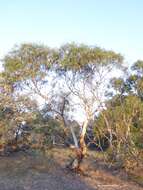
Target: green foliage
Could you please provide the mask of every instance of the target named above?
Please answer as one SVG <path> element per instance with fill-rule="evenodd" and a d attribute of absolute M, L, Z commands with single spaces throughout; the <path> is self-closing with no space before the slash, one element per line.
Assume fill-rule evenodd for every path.
<path fill-rule="evenodd" d="M 91 63 L 96 64 L 101 64 L 105 65 L 110 64 L 121 64 L 123 60 L 123 58 L 121 55 L 114 52 L 105 50 L 98 47 L 91 47 L 83 44 L 79 45 L 72 43 L 71 44 L 67 44 L 63 46 L 59 49 L 60 55 L 60 63 L 63 67 L 71 69 L 80 69 Z"/>
<path fill-rule="evenodd" d="M 50 65 L 52 65 L 56 55 L 55 54 L 54 50 L 48 48 L 44 46 L 35 44 L 23 44 L 19 47 L 17 47 L 13 50 L 6 56 L 5 57 L 3 61 L 4 71 L 2 74 L 7 80 L 12 82 L 16 82 L 28 79 L 40 78 L 44 76 L 45 76 L 45 69 L 50 67 Z"/>
<path fill-rule="evenodd" d="M 100 67 L 103 70 L 111 71 L 113 66 L 122 68 L 123 58 L 120 54 L 97 47 L 89 46 L 82 44 L 69 43 L 71 44 L 66 44 L 57 49 L 53 49 L 37 44 L 23 44 L 14 48 L 10 53 L 6 55 L 3 61 L 3 66 L 4 70 L 0 73 L 0 144 L 5 144 L 14 138 L 14 133 L 17 126 L 21 121 L 25 120 L 28 122 L 32 129 L 26 141 L 34 148 L 41 149 L 45 149 L 50 146 L 55 142 L 61 144 L 65 142 L 65 134 L 69 137 L 69 131 L 65 127 L 65 122 L 68 117 L 65 112 L 69 113 L 73 108 L 73 103 L 71 94 L 76 94 L 81 101 L 81 106 L 85 108 L 86 113 L 90 119 L 93 115 L 96 102 L 101 100 L 101 97 L 97 97 L 96 91 L 98 91 L 100 81 L 96 81 L 95 79 L 97 72 L 101 81 L 105 81 L 100 72 Z M 95 120 L 94 125 L 94 131 L 96 139 L 104 138 L 108 138 L 110 146 L 107 152 L 108 156 L 119 162 L 123 162 L 124 166 L 133 159 L 138 157 L 138 153 L 143 147 L 143 124 L 143 61 L 139 60 L 132 67 L 133 71 L 127 79 L 123 78 L 113 78 L 110 82 L 110 90 L 115 91 L 106 103 L 103 110 L 100 109 L 99 114 Z M 72 77 L 68 80 L 71 91 L 67 93 L 67 97 L 64 93 L 64 89 L 60 89 L 61 92 L 54 92 L 58 83 L 62 77 L 62 75 L 56 75 L 56 79 L 52 86 L 51 94 L 50 95 L 51 99 L 49 99 L 49 94 L 42 94 L 40 90 L 45 87 L 44 85 L 51 71 L 57 74 L 58 72 L 58 68 L 64 76 L 67 74 L 71 73 Z M 56 113 L 56 119 L 53 117 L 44 118 L 39 109 L 35 101 L 29 95 L 38 95 L 43 98 L 46 103 L 46 107 L 45 114 L 50 110 L 52 114 Z M 80 94 L 77 81 L 80 85 L 83 81 L 83 93 Z M 23 96 L 19 89 L 24 89 L 27 87 Z M 92 97 L 88 98 L 88 92 Z M 79 135 L 75 132 L 79 139 Z"/>
<path fill-rule="evenodd" d="M 141 74 L 143 74 L 143 61 L 141 60 L 137 60 L 139 61 L 136 61 L 132 67 L 132 70 L 134 70 Z"/>
<path fill-rule="evenodd" d="M 126 161 L 131 158 L 136 160 L 138 157 L 138 152 L 141 151 L 143 144 L 142 138 L 143 134 L 143 129 L 142 125 L 143 119 L 143 104 L 140 98 L 134 95 L 129 95 L 124 97 L 123 97 L 121 101 L 118 101 L 118 96 L 114 97 L 113 102 L 112 104 L 112 100 L 109 101 L 111 102 L 107 104 L 107 109 L 102 111 L 101 112 L 97 118 L 95 122 L 95 135 L 98 139 L 98 136 L 105 136 L 108 132 L 109 136 L 109 141 L 111 141 L 110 148 L 108 152 L 108 153 L 110 160 L 111 158 L 125 165 Z M 116 138 L 113 138 L 113 134 L 114 136 Z"/>
<path fill-rule="evenodd" d="M 31 125 L 33 130 L 32 130 L 30 139 L 28 140 L 31 142 L 32 148 L 34 144 L 36 148 L 45 149 L 48 147 L 52 147 L 53 145 L 53 141 L 56 140 L 59 144 L 64 142 L 64 133 L 63 129 L 60 125 L 62 124 L 60 123 L 54 119 L 50 118 L 46 119 L 42 118 L 44 117 L 40 114 L 42 113 L 37 113 L 37 114 L 34 120 L 31 121 L 30 125 Z"/>

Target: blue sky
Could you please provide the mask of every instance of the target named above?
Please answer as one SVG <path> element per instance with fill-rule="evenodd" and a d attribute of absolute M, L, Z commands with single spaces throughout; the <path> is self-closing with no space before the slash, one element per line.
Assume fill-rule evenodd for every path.
<path fill-rule="evenodd" d="M 137 59 L 143 59 L 143 0 L 0 0 L 0 57 L 7 53 L 15 44 L 19 44 L 23 42 L 33 42 L 42 43 L 49 46 L 55 47 L 67 42 L 72 42 L 85 43 L 91 45 L 97 45 L 108 49 L 112 49 L 123 54 L 129 63 L 134 61 Z"/>

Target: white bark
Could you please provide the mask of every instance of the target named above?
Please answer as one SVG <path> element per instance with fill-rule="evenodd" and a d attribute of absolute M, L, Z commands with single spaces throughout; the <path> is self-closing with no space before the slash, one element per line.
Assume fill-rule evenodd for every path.
<path fill-rule="evenodd" d="M 74 131 L 73 126 L 70 125 L 70 128 L 71 132 L 74 142 L 76 148 L 79 148 L 78 141 Z"/>

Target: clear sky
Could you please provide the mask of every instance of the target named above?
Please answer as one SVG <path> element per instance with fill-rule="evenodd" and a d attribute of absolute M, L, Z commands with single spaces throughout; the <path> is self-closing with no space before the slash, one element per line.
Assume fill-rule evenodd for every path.
<path fill-rule="evenodd" d="M 85 43 L 91 45 L 97 45 L 102 47 L 120 52 L 124 55 L 129 62 L 138 59 L 143 59 L 143 0 L 0 0 L 0 58 L 11 49 L 15 45 L 24 42 L 34 42 L 43 43 L 46 45 L 56 47 L 66 42 L 70 42 L 72 41 L 80 43 Z"/>

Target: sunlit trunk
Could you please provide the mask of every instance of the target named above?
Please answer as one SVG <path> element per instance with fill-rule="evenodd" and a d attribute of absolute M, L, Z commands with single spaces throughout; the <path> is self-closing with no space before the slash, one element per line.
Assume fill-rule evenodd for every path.
<path fill-rule="evenodd" d="M 76 157 L 74 159 L 70 164 L 70 168 L 75 171 L 79 171 L 81 169 L 80 166 L 83 160 L 83 159 L 85 156 L 87 152 L 87 148 L 85 142 L 85 137 L 88 124 L 88 121 L 85 121 L 82 127 L 82 130 L 80 136 L 79 142 L 79 146 L 75 148 Z"/>
<path fill-rule="evenodd" d="M 78 141 L 76 135 L 72 126 L 70 126 L 70 130 L 72 135 L 75 146 L 75 148 L 79 149 L 77 148 L 79 148 Z"/>

